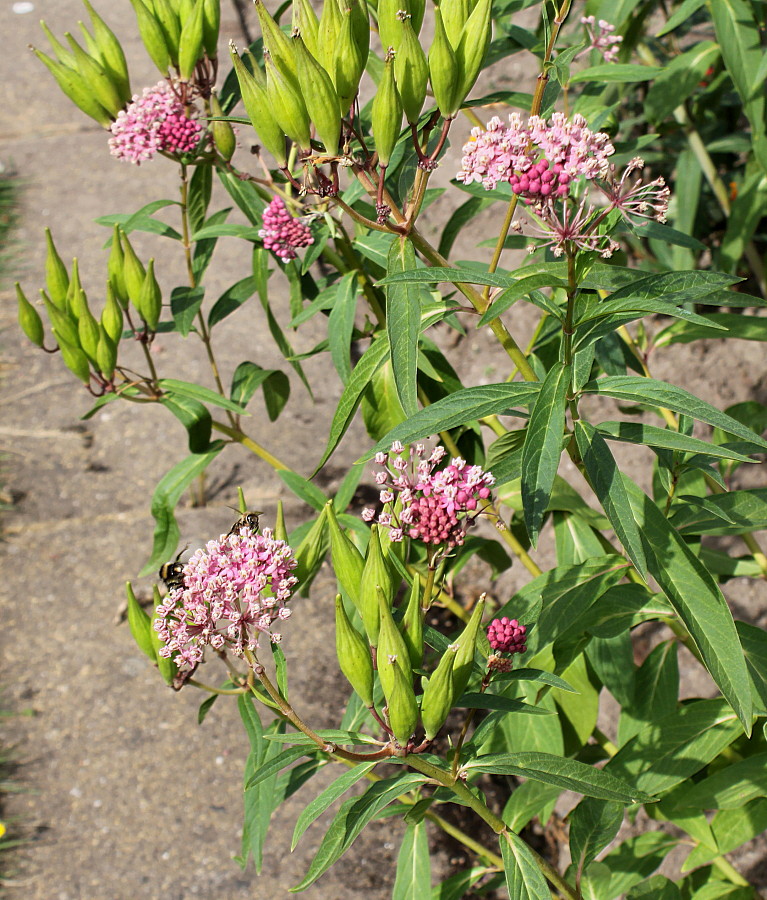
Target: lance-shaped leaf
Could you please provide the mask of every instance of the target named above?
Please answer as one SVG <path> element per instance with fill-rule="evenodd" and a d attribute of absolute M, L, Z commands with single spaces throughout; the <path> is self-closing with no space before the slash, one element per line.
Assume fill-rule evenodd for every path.
<path fill-rule="evenodd" d="M 608 844 L 615 838 L 623 819 L 623 808 L 619 803 L 591 798 L 584 798 L 569 815 L 570 827 L 569 838 L 571 857 L 579 872 L 583 871 Z"/>
<path fill-rule="evenodd" d="M 529 848 L 523 839 L 511 831 L 505 831 L 499 835 L 501 852 L 503 860 L 505 878 L 510 900 L 550 900 L 551 895 L 546 882 Z"/>
<path fill-rule="evenodd" d="M 600 422 L 595 428 L 606 440 L 613 440 L 690 453 L 702 454 L 745 462 L 756 462 L 749 457 L 725 446 L 710 443 L 670 429 L 644 423 L 621 421 Z"/>
<path fill-rule="evenodd" d="M 392 894 L 392 900 L 411 900 L 418 897 L 428 897 L 431 887 L 431 871 L 429 849 L 425 823 L 421 821 L 409 825 L 403 838 L 397 862 L 395 882 Z"/>
<path fill-rule="evenodd" d="M 395 385 L 402 408 L 409 417 L 417 413 L 417 357 L 421 310 L 419 286 L 407 283 L 389 284 L 386 290 L 386 309 L 387 327 Z M 403 237 L 392 243 L 387 259 L 387 275 L 415 268 L 415 251 L 410 240 Z"/>

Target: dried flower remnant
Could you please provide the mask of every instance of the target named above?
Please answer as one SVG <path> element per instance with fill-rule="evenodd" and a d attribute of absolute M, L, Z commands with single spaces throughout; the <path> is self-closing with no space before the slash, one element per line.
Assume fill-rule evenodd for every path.
<path fill-rule="evenodd" d="M 662 223 L 666 221 L 670 192 L 663 178 L 658 178 L 645 184 L 640 176 L 630 182 L 630 176 L 644 167 L 644 161 L 636 156 L 628 164 L 620 179 L 616 180 L 615 168 L 611 167 L 606 183 L 599 187 L 609 200 L 609 210 L 617 209 L 629 220 L 641 219 L 654 220 Z"/>
<path fill-rule="evenodd" d="M 281 197 L 277 196 L 272 200 L 263 213 L 263 221 L 264 227 L 258 232 L 263 241 L 264 248 L 273 251 L 282 262 L 286 263 L 296 258 L 296 248 L 302 248 L 313 244 L 314 240 L 310 230 L 304 223 L 292 216 L 288 211 Z"/>
<path fill-rule="evenodd" d="M 477 514 L 482 511 L 480 504 L 489 500 L 494 477 L 479 466 L 470 466 L 460 457 L 453 458 L 447 466 L 438 468 L 446 453 L 442 446 L 436 447 L 427 458 L 426 448 L 421 444 L 413 445 L 407 454 L 401 442 L 394 442 L 389 453 L 380 452 L 375 455 L 375 463 L 384 468 L 375 475 L 376 483 L 381 487 L 380 500 L 385 509 L 377 517 L 378 524 L 389 528 L 391 541 L 399 542 L 406 536 L 431 545 L 443 545 L 449 548 L 463 544 L 466 530 Z M 368 523 L 376 519 L 375 509 L 363 509 L 363 517 Z"/>
<path fill-rule="evenodd" d="M 595 49 L 601 54 L 605 62 L 611 63 L 616 61 L 619 53 L 623 37 L 615 34 L 616 26 L 602 19 L 596 21 L 595 16 L 582 16 L 580 22 L 586 26 L 586 30 L 591 43 L 582 53 Z M 599 26 L 597 32 L 594 25 Z"/>
<path fill-rule="evenodd" d="M 156 631 L 165 645 L 159 653 L 166 658 L 173 656 L 180 668 L 193 668 L 202 660 L 205 647 L 209 645 L 215 650 L 230 649 L 236 656 L 242 656 L 245 650 L 256 651 L 260 632 L 268 634 L 273 642 L 280 641 L 280 635 L 270 631 L 274 622 L 290 617 L 290 609 L 285 606 L 297 581 L 290 573 L 297 563 L 288 544 L 272 537 L 272 531 L 267 528 L 257 535 L 244 526 L 236 533 L 223 536 L 195 552 L 183 568 L 183 586 L 172 589 L 157 608 Z"/>
<path fill-rule="evenodd" d="M 110 153 L 118 159 L 138 165 L 143 161 L 152 159 L 159 151 L 177 155 L 193 152 L 198 145 L 203 128 L 197 120 L 187 115 L 187 111 L 167 81 L 162 81 L 153 87 L 145 88 L 142 95 L 134 95 L 132 101 L 125 109 L 120 111 L 111 126 L 112 136 L 109 140 Z"/>

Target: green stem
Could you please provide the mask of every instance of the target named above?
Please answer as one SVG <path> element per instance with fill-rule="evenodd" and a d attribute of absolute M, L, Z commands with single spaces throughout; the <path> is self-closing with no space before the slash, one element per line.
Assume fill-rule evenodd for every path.
<path fill-rule="evenodd" d="M 292 471 L 291 468 L 269 452 L 259 444 L 250 438 L 237 428 L 228 426 L 213 419 L 212 427 L 216 430 L 226 435 L 236 442 L 242 445 L 265 461 L 276 470 L 281 471 Z"/>
<path fill-rule="evenodd" d="M 216 688 L 200 681 L 190 678 L 187 683 L 215 695 L 235 695 L 248 692 L 249 688 L 247 685 L 239 688 L 228 689 Z"/>

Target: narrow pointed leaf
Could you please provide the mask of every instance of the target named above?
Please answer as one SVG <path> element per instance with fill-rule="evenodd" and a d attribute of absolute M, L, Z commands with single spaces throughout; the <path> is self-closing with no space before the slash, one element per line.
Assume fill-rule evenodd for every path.
<path fill-rule="evenodd" d="M 425 821 L 409 825 L 403 838 L 398 857 L 395 882 L 392 894 L 392 900 L 411 900 L 418 897 L 426 898 L 429 894 L 431 889 L 431 871 L 428 842 Z"/>
<path fill-rule="evenodd" d="M 510 900 L 551 900 L 551 893 L 530 849 L 521 837 L 510 831 L 506 831 L 499 835 L 501 852 L 504 864 L 504 872 Z"/>
<path fill-rule="evenodd" d="M 409 418 L 418 411 L 417 394 L 417 359 L 421 312 L 419 286 L 405 283 L 388 285 L 386 292 L 386 320 L 394 378 L 398 396 L 403 409 Z M 409 239 L 403 237 L 392 242 L 387 261 L 387 275 L 415 268 L 415 251 Z"/>

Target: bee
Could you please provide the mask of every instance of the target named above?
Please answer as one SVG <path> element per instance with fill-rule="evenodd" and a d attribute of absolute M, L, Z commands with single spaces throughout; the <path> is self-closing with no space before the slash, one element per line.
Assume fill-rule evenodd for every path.
<path fill-rule="evenodd" d="M 183 574 L 184 564 L 178 561 L 187 548 L 186 547 L 179 552 L 174 561 L 163 564 L 158 573 L 159 577 L 164 583 L 169 592 L 174 589 L 183 589 L 184 585 L 184 581 Z"/>
<path fill-rule="evenodd" d="M 234 534 L 238 534 L 241 528 L 248 528 L 254 535 L 258 533 L 260 516 L 264 511 L 248 511 L 241 516 L 233 525 L 228 534 L 227 537 Z"/>

